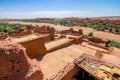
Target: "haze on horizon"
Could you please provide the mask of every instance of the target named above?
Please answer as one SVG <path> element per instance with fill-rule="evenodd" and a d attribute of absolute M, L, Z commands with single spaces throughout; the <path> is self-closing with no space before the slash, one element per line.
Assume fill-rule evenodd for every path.
<path fill-rule="evenodd" d="M 65 17 L 94 17 L 111 16 L 120 16 L 120 0 L 0 0 L 0 18 L 29 18 L 46 17 L 62 18 Z"/>

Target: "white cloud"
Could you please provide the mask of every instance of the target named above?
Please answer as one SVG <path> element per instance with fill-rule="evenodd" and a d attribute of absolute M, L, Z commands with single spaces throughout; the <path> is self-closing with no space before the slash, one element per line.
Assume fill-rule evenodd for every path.
<path fill-rule="evenodd" d="M 43 17 L 53 17 L 57 18 L 66 17 L 85 17 L 89 14 L 88 13 L 87 11 L 37 11 L 35 12 L 1 12 L 0 14 L 0 18 L 30 18 Z"/>

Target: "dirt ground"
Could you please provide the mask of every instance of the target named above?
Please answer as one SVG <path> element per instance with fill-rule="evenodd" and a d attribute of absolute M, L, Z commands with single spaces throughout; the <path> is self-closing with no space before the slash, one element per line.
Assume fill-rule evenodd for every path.
<path fill-rule="evenodd" d="M 97 31 L 90 28 L 81 27 L 75 26 L 73 27 L 75 30 L 82 29 L 84 34 L 88 34 L 89 32 L 93 32 L 94 36 L 99 37 L 105 39 L 113 40 L 119 42 L 120 42 L 120 35 L 109 33 L 107 32 Z M 31 24 L 35 26 L 36 25 L 40 25 L 38 26 L 45 25 L 49 25 L 53 27 L 57 30 L 62 31 L 60 30 L 65 30 L 70 28 L 72 27 L 69 27 L 57 25 L 46 23 L 35 23 L 31 22 L 33 23 L 29 22 L 19 22 L 15 21 L 13 22 L 7 22 L 9 23 L 13 23 L 26 24 Z"/>

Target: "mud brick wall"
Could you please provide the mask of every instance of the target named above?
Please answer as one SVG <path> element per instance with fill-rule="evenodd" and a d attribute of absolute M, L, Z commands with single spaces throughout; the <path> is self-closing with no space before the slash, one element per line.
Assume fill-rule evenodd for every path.
<path fill-rule="evenodd" d="M 26 54 L 26 49 L 21 45 L 17 43 L 11 42 L 13 41 L 6 40 L 5 41 L 1 41 L 0 44 L 0 80 L 42 80 L 43 76 L 42 71 L 41 73 L 41 68 L 39 67 L 38 62 L 34 59 L 30 59 Z"/>
<path fill-rule="evenodd" d="M 105 43 L 105 41 L 99 38 L 91 37 L 88 38 L 88 39 L 93 42 L 100 43 Z"/>
<path fill-rule="evenodd" d="M 19 43 L 24 46 L 26 48 L 26 52 L 27 54 L 30 58 L 36 57 L 42 55 L 46 53 L 45 40 L 43 37 L 40 38 L 28 41 L 23 42 Z"/>
<path fill-rule="evenodd" d="M 0 43 L 0 80 L 19 80 L 17 79 L 13 79 L 15 78 L 19 76 L 19 77 L 23 77 L 24 74 L 25 76 L 29 68 L 28 58 L 25 52 L 25 48 L 23 47 L 19 44 L 8 41 L 3 41 L 1 42 Z"/>
<path fill-rule="evenodd" d="M 81 69 L 77 67 L 74 67 L 71 71 L 67 73 L 67 75 L 61 80 L 75 80 L 73 79 L 74 75 L 78 74 L 76 73 Z"/>
<path fill-rule="evenodd" d="M 75 34 L 82 35 L 83 33 L 81 29 L 77 30 L 79 31 L 73 30 L 73 28 L 68 29 L 70 30 L 65 30 L 61 31 L 61 34 Z"/>
<path fill-rule="evenodd" d="M 78 37 L 74 39 L 74 43 L 77 44 L 79 44 L 83 42 L 82 36 L 80 37 Z"/>
<path fill-rule="evenodd" d="M 40 35 L 42 31 L 42 27 L 39 27 L 37 24 L 35 27 L 34 33 L 39 33 Z"/>
<path fill-rule="evenodd" d="M 83 33 L 82 29 L 79 29 L 78 33 L 80 34 L 78 35 L 82 35 Z"/>
<path fill-rule="evenodd" d="M 46 25 L 40 26 L 36 25 L 35 28 L 34 32 L 37 33 L 42 34 L 47 33 L 45 34 L 49 33 L 49 31 L 50 27 L 48 26 L 44 26 Z"/>
<path fill-rule="evenodd" d="M 30 34 L 32 33 L 32 29 L 29 28 L 25 29 L 21 29 L 17 28 L 15 32 L 9 32 L 9 34 L 8 35 L 12 37 L 17 36 L 21 36 L 25 35 Z"/>
<path fill-rule="evenodd" d="M 105 44 L 103 45 L 102 45 L 98 43 L 91 42 L 88 44 L 94 45 L 94 46 L 102 48 L 108 50 L 108 46 L 107 48 Z"/>
<path fill-rule="evenodd" d="M 0 40 L 4 40 L 6 37 L 7 39 L 7 35 L 2 35 L 4 36 L 0 36 Z"/>
<path fill-rule="evenodd" d="M 7 38 L 7 34 L 6 36 L 3 32 L 0 32 L 0 40 L 2 40 L 6 38 Z"/>
<path fill-rule="evenodd" d="M 68 46 L 74 43 L 74 41 L 73 40 L 69 40 L 61 44 L 48 49 L 47 48 L 47 53 L 60 49 Z"/>
<path fill-rule="evenodd" d="M 68 30 L 65 30 L 61 31 L 61 34 L 70 33 L 70 31 Z"/>
<path fill-rule="evenodd" d="M 54 40 L 54 28 L 52 26 L 50 29 L 50 39 L 53 40 Z"/>
<path fill-rule="evenodd" d="M 46 35 L 48 36 L 44 36 L 45 40 L 45 42 L 50 41 L 51 41 L 50 36 L 51 35 Z"/>
<path fill-rule="evenodd" d="M 14 37 L 18 37 L 26 35 L 31 34 L 31 32 L 23 32 L 21 33 L 15 33 L 9 34 L 9 36 Z"/>
<path fill-rule="evenodd" d="M 51 34 L 48 36 L 50 36 L 50 40 L 54 40 L 54 28 L 49 26 L 41 26 L 41 27 L 37 25 L 36 25 L 34 33 L 45 34 Z M 49 37 L 46 38 L 48 40 L 47 38 Z"/>

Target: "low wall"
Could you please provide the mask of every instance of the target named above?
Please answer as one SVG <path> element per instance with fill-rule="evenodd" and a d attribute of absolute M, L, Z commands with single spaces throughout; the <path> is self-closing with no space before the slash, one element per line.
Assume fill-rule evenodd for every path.
<path fill-rule="evenodd" d="M 71 71 L 67 73 L 67 75 L 61 80 L 73 80 L 73 77 L 76 73 L 77 75 L 77 72 L 81 69 L 79 67 L 75 66 Z"/>
<path fill-rule="evenodd" d="M 20 42 L 20 44 L 24 46 L 26 49 L 27 55 L 31 58 L 36 57 L 42 55 L 46 53 L 45 42 L 44 38 L 42 37 L 37 39 L 36 39 L 23 42 Z"/>
<path fill-rule="evenodd" d="M 3 40 L 8 37 L 5 35 L 4 36 L 0 36 L 0 40 Z"/>
<path fill-rule="evenodd" d="M 48 53 L 54 51 L 68 46 L 74 43 L 74 40 L 72 39 L 70 40 L 69 40 L 63 43 L 57 43 L 60 45 L 55 45 L 54 43 L 55 46 L 48 48 L 47 51 Z"/>
<path fill-rule="evenodd" d="M 26 32 L 16 33 L 11 34 L 10 32 L 8 35 L 8 36 L 15 37 L 24 36 L 25 35 L 32 34 L 32 32 L 30 31 Z"/>
<path fill-rule="evenodd" d="M 94 46 L 102 48 L 108 50 L 108 47 L 104 47 L 107 45 L 104 44 L 102 45 L 98 43 L 93 42 L 89 42 L 89 44 Z"/>
<path fill-rule="evenodd" d="M 73 28 L 68 29 L 70 30 L 64 30 L 59 33 L 64 34 L 69 34 L 78 35 L 82 35 L 83 33 L 81 29 L 77 30 L 79 31 L 73 30 Z"/>
<path fill-rule="evenodd" d="M 105 43 L 107 42 L 102 39 L 94 37 L 90 37 L 87 39 L 93 42 L 100 43 Z"/>

